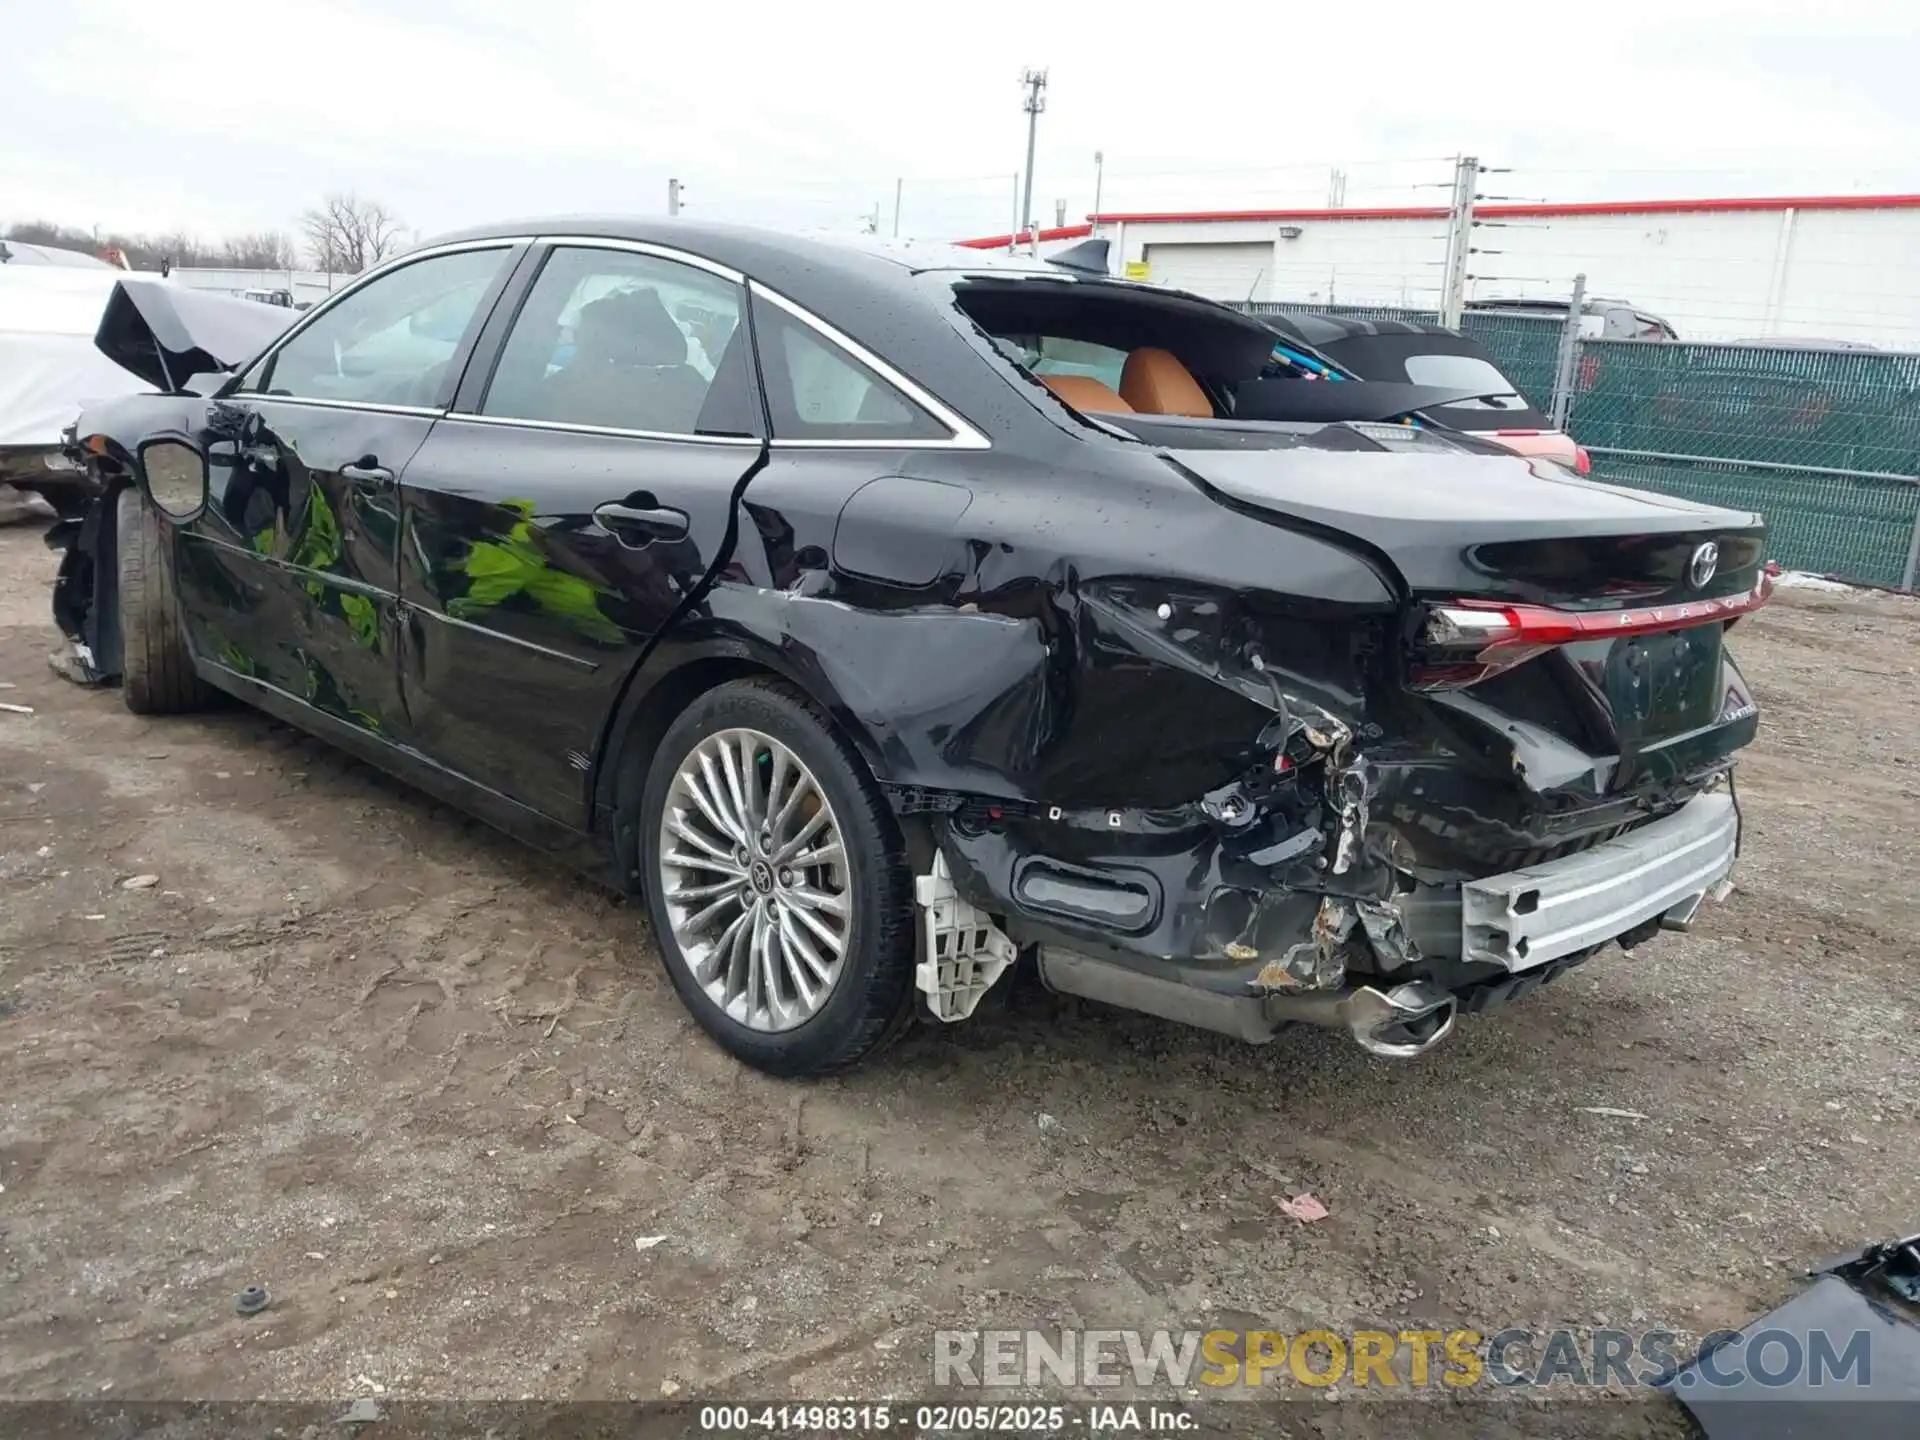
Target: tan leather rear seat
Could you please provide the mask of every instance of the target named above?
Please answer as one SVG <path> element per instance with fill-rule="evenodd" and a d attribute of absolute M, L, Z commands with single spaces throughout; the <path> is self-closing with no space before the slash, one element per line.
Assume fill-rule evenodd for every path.
<path fill-rule="evenodd" d="M 1095 378 L 1075 375 L 1057 374 L 1038 377 L 1045 386 L 1071 408 L 1087 413 L 1132 413 L 1136 409 L 1111 388 Z"/>
<path fill-rule="evenodd" d="M 1175 415 L 1195 418 L 1214 418 L 1214 408 L 1193 376 L 1171 352 L 1156 347 L 1144 347 L 1130 352 L 1123 366 L 1119 393 L 1134 412 L 1149 414 Z"/>

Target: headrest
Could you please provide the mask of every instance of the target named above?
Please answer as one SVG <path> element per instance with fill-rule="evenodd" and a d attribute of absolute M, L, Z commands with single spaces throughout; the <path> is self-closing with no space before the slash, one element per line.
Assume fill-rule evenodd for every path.
<path fill-rule="evenodd" d="M 1132 413 L 1134 408 L 1110 387 L 1093 377 L 1057 374 L 1038 377 L 1045 386 L 1072 409 L 1088 413 Z"/>
<path fill-rule="evenodd" d="M 688 355 L 685 337 L 653 289 L 645 288 L 617 292 L 591 302 L 581 310 L 576 333 L 576 346 L 594 358 L 625 365 L 667 366 L 685 364 Z"/>
<path fill-rule="evenodd" d="M 1214 408 L 1191 374 L 1170 351 L 1154 347 L 1143 347 L 1129 353 L 1122 370 L 1119 392 L 1136 412 L 1214 419 Z"/>

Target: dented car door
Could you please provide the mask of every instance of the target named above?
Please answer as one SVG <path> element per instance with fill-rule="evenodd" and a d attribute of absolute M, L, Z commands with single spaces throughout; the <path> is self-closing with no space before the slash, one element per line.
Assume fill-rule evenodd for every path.
<path fill-rule="evenodd" d="M 584 823 L 587 783 L 608 717 L 635 662 L 725 553 L 736 493 L 763 456 L 761 417 L 738 277 L 692 257 L 647 247 L 585 242 L 552 246 L 531 259 L 524 298 L 503 307 L 459 400 L 408 467 L 401 489 L 407 537 L 399 582 L 405 619 L 400 684 L 419 746 L 434 760 L 523 805 L 570 823 Z"/>
<path fill-rule="evenodd" d="M 457 379 L 457 365 L 510 263 L 511 247 L 498 245 L 423 258 L 376 277 L 321 312 L 254 365 L 237 386 L 205 405 L 199 436 L 210 466 L 209 506 L 182 534 L 178 579 L 190 644 L 205 659 L 383 739 L 404 740 L 407 730 L 394 670 L 399 529 L 398 477 L 421 445 Z"/>

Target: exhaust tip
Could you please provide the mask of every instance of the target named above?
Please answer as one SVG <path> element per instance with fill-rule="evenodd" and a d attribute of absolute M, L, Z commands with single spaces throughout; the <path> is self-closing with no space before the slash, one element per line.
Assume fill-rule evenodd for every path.
<path fill-rule="evenodd" d="M 1684 898 L 1661 915 L 1658 928 L 1669 931 L 1684 933 L 1689 931 L 1698 912 L 1707 898 L 1707 893 L 1703 891 Z"/>

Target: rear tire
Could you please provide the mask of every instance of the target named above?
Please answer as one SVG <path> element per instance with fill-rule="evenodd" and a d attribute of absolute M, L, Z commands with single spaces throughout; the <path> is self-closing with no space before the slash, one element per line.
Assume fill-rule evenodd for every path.
<path fill-rule="evenodd" d="M 128 710 L 143 715 L 185 713 L 209 708 L 216 693 L 195 673 L 180 618 L 180 606 L 166 549 L 171 536 L 139 491 L 128 487 L 116 499 L 117 592 L 122 654 L 122 695 Z"/>
<path fill-rule="evenodd" d="M 791 687 L 774 680 L 743 680 L 722 685 L 696 698 L 668 729 L 653 756 L 638 818 L 646 899 L 654 934 L 672 983 L 697 1022 L 728 1052 L 752 1067 L 780 1077 L 814 1076 L 849 1067 L 869 1057 L 906 1028 L 914 995 L 914 914 L 909 869 L 899 828 L 859 754 Z M 780 860 L 782 831 L 766 849 L 753 849 L 769 828 L 748 823 L 741 851 L 750 861 L 701 868 L 684 863 L 687 856 L 733 845 L 730 831 L 703 821 L 682 769 L 715 758 L 715 744 L 753 750 L 759 799 L 779 811 L 778 797 L 811 782 L 824 827 L 801 850 L 839 838 L 834 868 L 787 870 Z M 779 933 L 782 913 L 807 950 L 832 961 L 825 930 L 808 930 L 792 904 L 830 889 L 841 908 L 810 915 L 838 931 L 841 948 L 831 979 L 823 985 Z M 760 934 L 751 927 L 756 903 L 772 917 L 763 980 L 743 978 L 760 962 Z M 737 967 L 726 941 L 738 913 L 753 937 Z M 738 902 L 721 899 L 715 918 L 700 917 L 708 895 L 724 891 L 736 874 Z M 663 824 L 692 825 L 699 839 L 663 839 Z M 723 785 L 718 814 L 730 824 L 736 809 Z M 789 978 L 798 972 L 815 994 L 805 997 Z"/>

